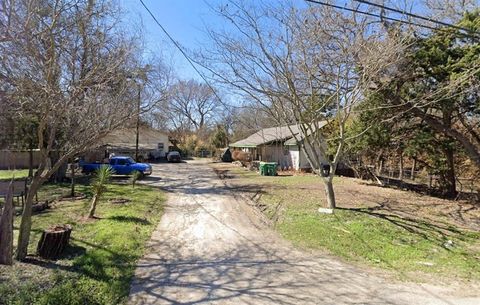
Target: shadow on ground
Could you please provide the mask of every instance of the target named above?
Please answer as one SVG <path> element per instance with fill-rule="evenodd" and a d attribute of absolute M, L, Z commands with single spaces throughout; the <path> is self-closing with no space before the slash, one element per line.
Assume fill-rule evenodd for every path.
<path fill-rule="evenodd" d="M 310 304 L 409 304 L 409 302 L 397 297 L 388 291 L 389 287 L 379 282 L 375 283 L 359 270 L 355 271 L 324 258 L 306 259 L 286 250 L 285 252 L 273 251 L 255 244 L 239 246 L 235 249 L 216 254 L 209 254 L 185 257 L 184 253 L 177 250 L 185 245 L 174 244 L 163 241 L 157 241 L 151 245 L 167 254 L 162 256 L 151 255 L 141 260 L 138 271 L 141 275 L 134 280 L 131 290 L 131 304 L 250 304 L 282 304 L 287 305 Z M 444 300 L 433 291 L 423 290 L 424 294 L 438 299 L 440 304 L 454 304 Z M 404 293 L 411 293 L 408 287 L 395 292 L 400 296 Z"/>

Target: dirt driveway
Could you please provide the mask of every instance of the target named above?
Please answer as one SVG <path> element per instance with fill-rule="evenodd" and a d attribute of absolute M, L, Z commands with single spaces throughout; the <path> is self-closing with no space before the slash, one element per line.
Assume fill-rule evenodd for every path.
<path fill-rule="evenodd" d="M 305 253 L 295 249 L 263 224 L 253 210 L 244 202 L 232 194 L 205 163 L 195 161 L 187 163 L 155 165 L 153 176 L 144 182 L 161 187 L 169 193 L 169 198 L 164 216 L 153 235 L 145 256 L 139 263 L 130 292 L 128 304 L 362 304 L 480 304 L 480 298 L 469 297 L 457 287 L 448 288 L 410 283 L 397 283 L 390 279 L 349 265 L 327 255 L 312 253 Z"/>

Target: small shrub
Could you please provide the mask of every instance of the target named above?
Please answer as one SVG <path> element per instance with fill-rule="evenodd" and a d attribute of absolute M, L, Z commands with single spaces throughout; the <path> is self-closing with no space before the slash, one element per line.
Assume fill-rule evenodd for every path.
<path fill-rule="evenodd" d="M 251 155 L 252 154 L 243 151 L 235 150 L 237 151 L 233 151 L 232 156 L 233 160 L 238 161 L 245 162 L 249 162 L 252 160 Z"/>
<path fill-rule="evenodd" d="M 107 185 L 110 181 L 114 171 L 111 166 L 107 165 L 105 166 L 101 166 L 96 172 L 96 174 L 92 181 L 91 185 L 93 193 L 93 199 L 92 197 L 91 207 L 88 216 L 89 218 L 93 218 L 98 201 L 102 195 L 107 189 Z"/>
<path fill-rule="evenodd" d="M 141 179 L 143 175 L 140 171 L 134 171 L 130 177 L 130 179 L 129 180 L 132 185 L 132 188 L 136 188 L 135 187 L 137 180 Z"/>

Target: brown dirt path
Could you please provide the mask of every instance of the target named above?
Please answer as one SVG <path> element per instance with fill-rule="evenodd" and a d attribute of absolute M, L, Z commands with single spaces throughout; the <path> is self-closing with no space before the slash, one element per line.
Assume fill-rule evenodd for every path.
<path fill-rule="evenodd" d="M 263 224 L 247 204 L 232 194 L 205 163 L 196 161 L 182 164 L 162 164 L 154 167 L 154 175 L 143 183 L 161 187 L 170 194 L 164 215 L 149 244 L 145 257 L 140 260 L 131 289 L 128 304 L 334 304 L 480 304 L 480 298 L 468 296 L 469 291 L 462 291 L 457 287 L 442 287 L 409 283 L 400 283 L 344 263 L 327 255 L 300 252 Z"/>

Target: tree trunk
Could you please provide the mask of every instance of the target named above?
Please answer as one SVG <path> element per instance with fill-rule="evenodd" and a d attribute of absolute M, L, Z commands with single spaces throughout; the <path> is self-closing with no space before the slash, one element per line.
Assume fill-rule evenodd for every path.
<path fill-rule="evenodd" d="M 10 183 L 5 201 L 5 204 L 0 219 L 0 264 L 9 265 L 13 265 L 13 223 L 14 217 L 13 194 L 13 187 L 12 183 Z"/>
<path fill-rule="evenodd" d="M 40 177 L 36 176 L 28 189 L 25 204 L 22 212 L 22 216 L 20 226 L 18 239 L 17 260 L 21 261 L 25 259 L 27 255 L 30 234 L 31 226 L 31 222 L 32 208 L 34 197 L 40 185 Z"/>
<path fill-rule="evenodd" d="M 451 125 L 445 124 L 438 119 L 431 115 L 426 113 L 422 110 L 413 106 L 412 104 L 407 103 L 401 106 L 401 108 L 407 111 L 411 111 L 416 117 L 420 118 L 426 122 L 433 130 L 453 139 L 460 143 L 460 145 L 464 148 L 466 153 L 469 157 L 475 164 L 480 169 L 480 151 L 476 145 L 471 141 L 469 137 L 463 134 L 456 129 L 451 127 Z M 395 101 L 399 104 L 403 102 L 397 97 L 393 97 L 391 101 Z"/>
<path fill-rule="evenodd" d="M 411 180 L 414 180 L 415 178 L 415 173 L 417 160 L 414 156 L 413 161 L 413 162 L 411 170 L 411 174 L 410 176 Z"/>
<path fill-rule="evenodd" d="M 58 166 L 56 171 L 49 177 L 49 181 L 57 183 L 64 182 L 65 178 L 66 178 L 67 166 L 67 160 L 64 161 L 66 162 L 63 162 Z M 59 162 L 60 157 L 60 153 L 58 152 L 52 152 L 50 158 L 50 166 L 53 166 Z"/>
<path fill-rule="evenodd" d="M 95 194 L 92 199 L 91 206 L 88 216 L 88 218 L 94 218 L 94 216 L 95 212 L 98 199 L 98 196 Z"/>
<path fill-rule="evenodd" d="M 379 159 L 378 164 L 378 166 L 376 170 L 376 175 L 379 176 L 381 175 L 383 170 L 384 162 L 383 154 L 382 154 Z"/>
<path fill-rule="evenodd" d="M 399 169 L 399 173 L 398 178 L 401 182 L 403 179 L 404 163 L 403 156 L 403 152 L 400 152 Z"/>
<path fill-rule="evenodd" d="M 32 145 L 29 150 L 29 169 L 28 176 L 29 178 L 33 177 L 33 150 Z"/>
<path fill-rule="evenodd" d="M 445 175 L 445 186 L 444 193 L 447 197 L 452 198 L 456 197 L 457 196 L 456 185 L 455 170 L 454 157 L 454 151 L 452 148 L 448 148 L 445 150 L 445 154 L 447 161 L 447 169 Z"/>
<path fill-rule="evenodd" d="M 327 207 L 331 209 L 335 209 L 336 205 L 335 194 L 334 195 L 333 181 L 332 183 L 333 177 L 328 177 L 328 179 L 324 179 L 325 189 L 327 201 Z"/>
<path fill-rule="evenodd" d="M 71 163 L 71 196 L 72 198 L 75 197 L 75 170 L 74 163 Z"/>
<path fill-rule="evenodd" d="M 43 231 L 37 247 L 37 253 L 40 257 L 48 259 L 54 259 L 58 257 L 65 249 L 68 245 L 71 232 L 72 229 L 70 225 L 65 225 L 61 226 L 56 226 Z"/>

